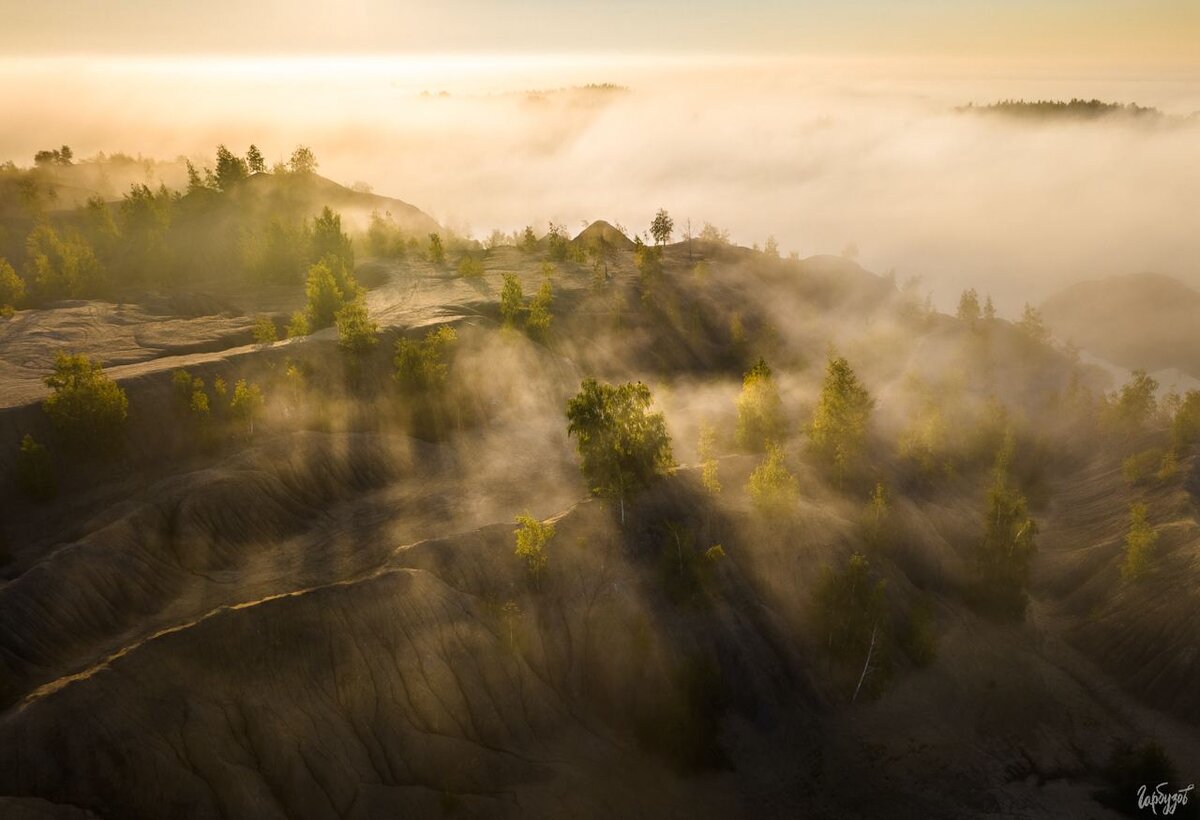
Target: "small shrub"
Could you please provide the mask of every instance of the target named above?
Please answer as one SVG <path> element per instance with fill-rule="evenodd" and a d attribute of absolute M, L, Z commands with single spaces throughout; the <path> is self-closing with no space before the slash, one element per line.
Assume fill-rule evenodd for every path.
<path fill-rule="evenodd" d="M 536 589 L 540 584 L 540 576 L 548 562 L 546 547 L 555 535 L 555 528 L 526 513 L 516 517 L 517 528 L 514 532 L 515 538 L 515 555 L 526 562 L 528 571 Z"/>
<path fill-rule="evenodd" d="M 484 276 L 484 267 L 482 262 L 475 256 L 469 254 L 463 256 L 459 264 L 458 269 L 459 275 L 468 278 L 478 278 Z"/>
<path fill-rule="evenodd" d="M 57 482 L 50 456 L 45 446 L 36 442 L 31 435 L 27 434 L 22 439 L 16 463 L 16 479 L 18 488 L 28 497 L 36 501 L 43 501 L 53 497 L 57 491 Z"/>
<path fill-rule="evenodd" d="M 1123 578 L 1133 581 L 1139 580 L 1147 575 L 1151 568 L 1154 548 L 1158 535 L 1148 521 L 1148 510 L 1144 503 L 1134 503 L 1130 505 L 1129 529 L 1125 538 L 1125 556 L 1121 571 Z"/>
<path fill-rule="evenodd" d="M 343 306 L 337 313 L 335 318 L 339 339 L 339 346 L 352 353 L 364 353 L 372 348 L 378 341 L 378 329 L 376 323 L 370 320 L 365 301 L 360 298 Z"/>
<path fill-rule="evenodd" d="M 255 343 L 261 345 L 268 345 L 278 340 L 278 333 L 274 320 L 265 315 L 259 315 L 256 320 L 252 330 Z"/>

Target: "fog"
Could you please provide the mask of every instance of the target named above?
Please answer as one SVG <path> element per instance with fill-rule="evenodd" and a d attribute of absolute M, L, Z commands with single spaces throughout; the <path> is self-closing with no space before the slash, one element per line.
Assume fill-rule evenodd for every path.
<path fill-rule="evenodd" d="M 67 143 L 82 158 L 103 150 L 157 157 L 210 157 L 218 141 L 240 150 L 255 141 L 272 162 L 301 142 L 313 146 L 323 174 L 345 184 L 367 182 L 378 192 L 410 201 L 450 227 L 475 236 L 555 220 L 572 230 L 598 217 L 641 231 L 659 206 L 671 210 L 678 228 L 712 222 L 745 246 L 776 236 L 783 252 L 838 254 L 852 246 L 867 269 L 920 277 L 938 306 L 949 307 L 963 286 L 990 291 L 1003 315 L 1077 280 L 1153 269 L 1200 286 L 1200 234 L 1193 225 L 1200 198 L 1200 89 L 1185 77 L 1106 76 L 1068 67 L 1023 69 L 837 61 L 718 59 L 448 57 L 413 59 L 224 60 L 13 58 L 0 62 L 0 110 L 20 126 L 0 133 L 0 158 L 28 164 L 35 150 Z M 955 106 L 1003 98 L 1094 98 L 1159 107 L 1170 118 L 1152 123 L 1123 119 L 1052 122 L 955 113 Z M 616 83 L 624 90 L 571 91 L 587 83 Z"/>

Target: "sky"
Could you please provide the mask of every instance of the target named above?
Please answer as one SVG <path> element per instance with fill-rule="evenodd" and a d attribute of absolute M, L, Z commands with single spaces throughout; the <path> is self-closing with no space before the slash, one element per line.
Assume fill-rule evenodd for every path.
<path fill-rule="evenodd" d="M 0 0 L 0 111 L 20 127 L 0 129 L 0 159 L 29 163 L 37 150 L 69 143 L 78 157 L 117 152 L 208 165 L 218 143 L 243 151 L 253 141 L 274 162 L 302 143 L 316 150 L 322 175 L 412 202 L 451 228 L 476 237 L 556 222 L 574 230 L 599 217 L 641 231 L 659 206 L 669 208 L 679 224 L 711 221 L 745 246 L 775 237 L 783 249 L 803 256 L 857 249 L 859 261 L 874 272 L 920 277 L 938 305 L 950 309 L 964 286 L 990 293 L 1008 315 L 1074 281 L 1142 271 L 1165 272 L 1200 288 L 1200 84 L 1200 0 L 639 0 L 415 1 L 208 0 L 203 5 L 162 0 Z M 1076 97 L 1154 106 L 1169 116 L 1161 123 L 1024 123 L 960 114 L 957 106 L 1006 99 L 1069 99 Z M 617 83 L 627 91 L 597 96 L 566 89 L 593 83 Z"/>
<path fill-rule="evenodd" d="M 296 0 L 210 0 L 203 4 L 170 0 L 0 0 L 0 55 L 103 54 L 210 54 L 645 53 L 908 56 L 929 59 L 965 57 L 1003 61 L 1074 61 L 1179 71 L 1200 66 L 1200 4 L 1193 0 L 747 0 L 590 0 L 527 0 L 521 3 L 478 0 L 354 0 L 315 3 Z"/>

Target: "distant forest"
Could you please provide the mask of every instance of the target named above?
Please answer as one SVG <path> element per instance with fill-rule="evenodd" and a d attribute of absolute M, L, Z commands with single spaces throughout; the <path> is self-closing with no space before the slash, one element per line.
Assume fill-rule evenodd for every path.
<path fill-rule="evenodd" d="M 1157 108 L 1140 106 L 1135 103 L 1126 104 L 1074 98 L 1069 101 L 1053 100 L 1028 101 L 1020 99 L 1009 99 L 985 105 L 977 106 L 972 103 L 955 109 L 964 113 L 991 113 L 1035 119 L 1050 118 L 1064 118 L 1093 119 L 1112 116 L 1125 116 L 1151 120 L 1161 120 L 1166 116 Z"/>

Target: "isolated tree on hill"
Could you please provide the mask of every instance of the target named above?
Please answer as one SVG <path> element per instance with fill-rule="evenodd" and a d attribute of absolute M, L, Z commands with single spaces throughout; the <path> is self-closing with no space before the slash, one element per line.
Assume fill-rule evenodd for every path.
<path fill-rule="evenodd" d="M 876 547 L 882 546 L 889 516 L 890 506 L 887 491 L 883 482 L 877 482 L 868 503 L 866 515 L 866 539 L 869 544 Z"/>
<path fill-rule="evenodd" d="M 376 323 L 370 320 L 365 300 L 361 296 L 342 306 L 335 315 L 340 347 L 352 353 L 360 354 L 369 351 L 378 341 L 378 328 Z"/>
<path fill-rule="evenodd" d="M 310 266 L 306 284 L 307 311 L 306 315 L 308 332 L 312 332 L 330 326 L 334 323 L 337 312 L 343 304 L 343 294 L 327 261 L 320 261 Z"/>
<path fill-rule="evenodd" d="M 986 298 L 982 313 L 984 320 L 991 321 L 996 318 L 996 311 L 991 297 L 989 294 Z"/>
<path fill-rule="evenodd" d="M 341 216 L 326 205 L 319 216 L 314 219 L 311 236 L 311 246 L 310 259 L 315 262 L 331 256 L 339 260 L 348 272 L 353 272 L 355 264 L 355 257 L 350 237 L 342 229 Z"/>
<path fill-rule="evenodd" d="M 830 357 L 821 393 L 808 433 L 816 452 L 841 473 L 862 452 L 874 402 L 844 357 Z"/>
<path fill-rule="evenodd" d="M 1125 540 L 1125 553 L 1121 571 L 1122 577 L 1128 580 L 1138 580 L 1148 574 L 1151 568 L 1153 551 L 1158 535 L 1149 523 L 1147 506 L 1143 503 L 1130 504 L 1129 527 Z"/>
<path fill-rule="evenodd" d="M 23 494 L 36 501 L 47 500 L 55 495 L 57 488 L 57 481 L 50 456 L 44 445 L 37 443 L 31 435 L 27 434 L 22 439 L 16 462 L 16 484 Z"/>
<path fill-rule="evenodd" d="M 58 149 L 50 149 L 37 151 L 34 156 L 35 165 L 42 167 L 53 165 L 68 166 L 72 165 L 73 157 L 73 151 L 69 146 L 65 145 Z"/>
<path fill-rule="evenodd" d="M 957 318 L 962 321 L 973 325 L 980 317 L 980 307 L 976 291 L 973 288 L 963 291 L 959 301 L 956 313 Z"/>
<path fill-rule="evenodd" d="M 435 233 L 429 233 L 429 245 L 428 254 L 430 262 L 441 267 L 445 262 L 445 252 L 442 240 L 439 234 Z"/>
<path fill-rule="evenodd" d="M 549 253 L 552 259 L 558 262 L 561 262 L 567 259 L 569 252 L 569 241 L 565 233 L 565 229 L 563 225 L 550 221 L 546 238 Z"/>
<path fill-rule="evenodd" d="M 457 339 L 456 331 L 451 326 L 443 325 L 428 332 L 420 343 L 402 337 L 396 341 L 394 362 L 396 379 L 402 388 L 411 391 L 436 391 L 445 386 L 449 371 L 449 358 Z"/>
<path fill-rule="evenodd" d="M 53 372 L 44 381 L 53 392 L 41 405 L 55 429 L 73 446 L 86 450 L 110 449 L 116 445 L 128 413 L 128 400 L 123 389 L 105 375 L 102 367 L 85 356 L 60 353 L 56 356 Z"/>
<path fill-rule="evenodd" d="M 1017 328 L 1031 340 L 1039 344 L 1044 344 L 1048 342 L 1050 337 L 1049 331 L 1045 326 L 1042 315 L 1040 310 L 1027 303 L 1026 302 L 1021 319 L 1017 324 Z"/>
<path fill-rule="evenodd" d="M 278 331 L 275 322 L 270 316 L 264 315 L 259 315 L 256 319 L 252 330 L 252 334 L 256 344 L 263 345 L 267 345 L 275 342 L 278 338 Z"/>
<path fill-rule="evenodd" d="M 25 295 L 25 284 L 5 258 L 0 257 L 0 312 L 9 309 L 15 308 L 24 302 Z"/>
<path fill-rule="evenodd" d="M 787 515 L 794 510 L 799 495 L 797 478 L 785 465 L 783 451 L 777 444 L 772 443 L 768 445 L 764 459 L 749 477 L 747 489 L 756 510 L 761 514 L 774 517 Z"/>
<path fill-rule="evenodd" d="M 575 437 L 582 471 L 595 495 L 618 499 L 623 525 L 625 501 L 658 478 L 668 473 L 674 463 L 663 414 L 648 412 L 653 400 L 649 387 L 640 382 L 616 386 L 587 379 L 582 382 L 580 392 L 567 403 L 568 434 Z"/>
<path fill-rule="evenodd" d="M 246 163 L 248 170 L 251 174 L 264 173 L 266 170 L 266 164 L 263 155 L 255 144 L 251 144 L 247 152 L 246 159 Z"/>
<path fill-rule="evenodd" d="M 652 221 L 650 229 L 651 235 L 654 238 L 656 245 L 661 246 L 668 243 L 672 235 L 674 227 L 674 222 L 666 210 L 660 208 Z"/>
<path fill-rule="evenodd" d="M 780 259 L 780 253 L 778 243 L 774 235 L 769 235 L 766 240 L 763 251 L 768 258 Z"/>
<path fill-rule="evenodd" d="M 241 379 L 236 382 L 230 404 L 230 412 L 232 417 L 246 425 L 248 434 L 253 434 L 255 422 L 261 414 L 264 402 L 260 389 L 257 385 L 249 384 L 245 379 Z"/>
<path fill-rule="evenodd" d="M 503 277 L 503 284 L 500 297 L 500 310 L 504 325 L 508 327 L 515 327 L 518 323 L 521 314 L 524 310 L 524 297 L 520 282 L 514 274 L 506 273 Z"/>
<path fill-rule="evenodd" d="M 527 329 L 531 336 L 537 339 L 545 339 L 549 331 L 552 321 L 551 307 L 553 300 L 553 286 L 548 278 L 541 283 L 538 291 L 530 300 L 526 322 Z"/>
<path fill-rule="evenodd" d="M 1014 441 L 1010 432 L 997 455 L 992 486 L 988 492 L 983 535 L 975 551 L 980 601 L 999 614 L 1022 619 L 1027 603 L 1027 590 L 1032 559 L 1036 551 L 1037 523 L 1028 515 L 1026 497 L 1010 483 L 1009 470 L 1014 451 Z"/>
<path fill-rule="evenodd" d="M 1139 369 L 1132 372 L 1132 379 L 1121 388 L 1111 405 L 1111 413 L 1117 423 L 1130 431 L 1140 430 L 1154 417 L 1157 404 L 1156 396 L 1159 383 L 1144 371 Z"/>
<path fill-rule="evenodd" d="M 744 374 L 742 391 L 737 400 L 737 440 L 740 447 L 752 451 L 764 451 L 773 443 L 781 440 L 785 431 L 781 400 L 770 368 L 762 357 Z"/>
<path fill-rule="evenodd" d="M 542 522 L 527 513 L 516 517 L 517 528 L 514 532 L 515 540 L 515 555 L 526 562 L 527 568 L 536 588 L 540 587 L 540 576 L 548 562 L 546 548 L 555 535 L 555 526 Z"/>
<path fill-rule="evenodd" d="M 869 561 L 862 554 L 853 553 L 843 569 L 837 570 L 825 566 L 814 591 L 813 604 L 813 621 L 823 649 L 833 658 L 857 670 L 862 665 L 851 700 L 856 700 L 864 684 L 870 682 L 869 691 L 878 691 L 885 681 L 889 668 L 884 651 L 888 617 L 885 580 L 872 578 Z"/>
<path fill-rule="evenodd" d="M 698 454 L 701 466 L 701 484 L 710 495 L 717 496 L 721 491 L 721 485 L 719 479 L 719 466 L 716 453 L 716 431 L 714 427 L 708 424 L 701 424 L 699 431 L 698 446 Z"/>
<path fill-rule="evenodd" d="M 314 173 L 318 165 L 315 155 L 309 146 L 298 146 L 293 152 L 289 160 L 289 169 L 292 174 L 299 175 L 310 175 Z"/>
<path fill-rule="evenodd" d="M 532 226 L 526 226 L 522 233 L 519 245 L 519 249 L 526 253 L 530 253 L 537 249 L 538 241 L 536 235 Z"/>
<path fill-rule="evenodd" d="M 1200 440 L 1200 391 L 1190 390 L 1183 396 L 1179 406 L 1172 419 L 1172 432 L 1173 446 L 1181 451 L 1186 450 Z"/>

